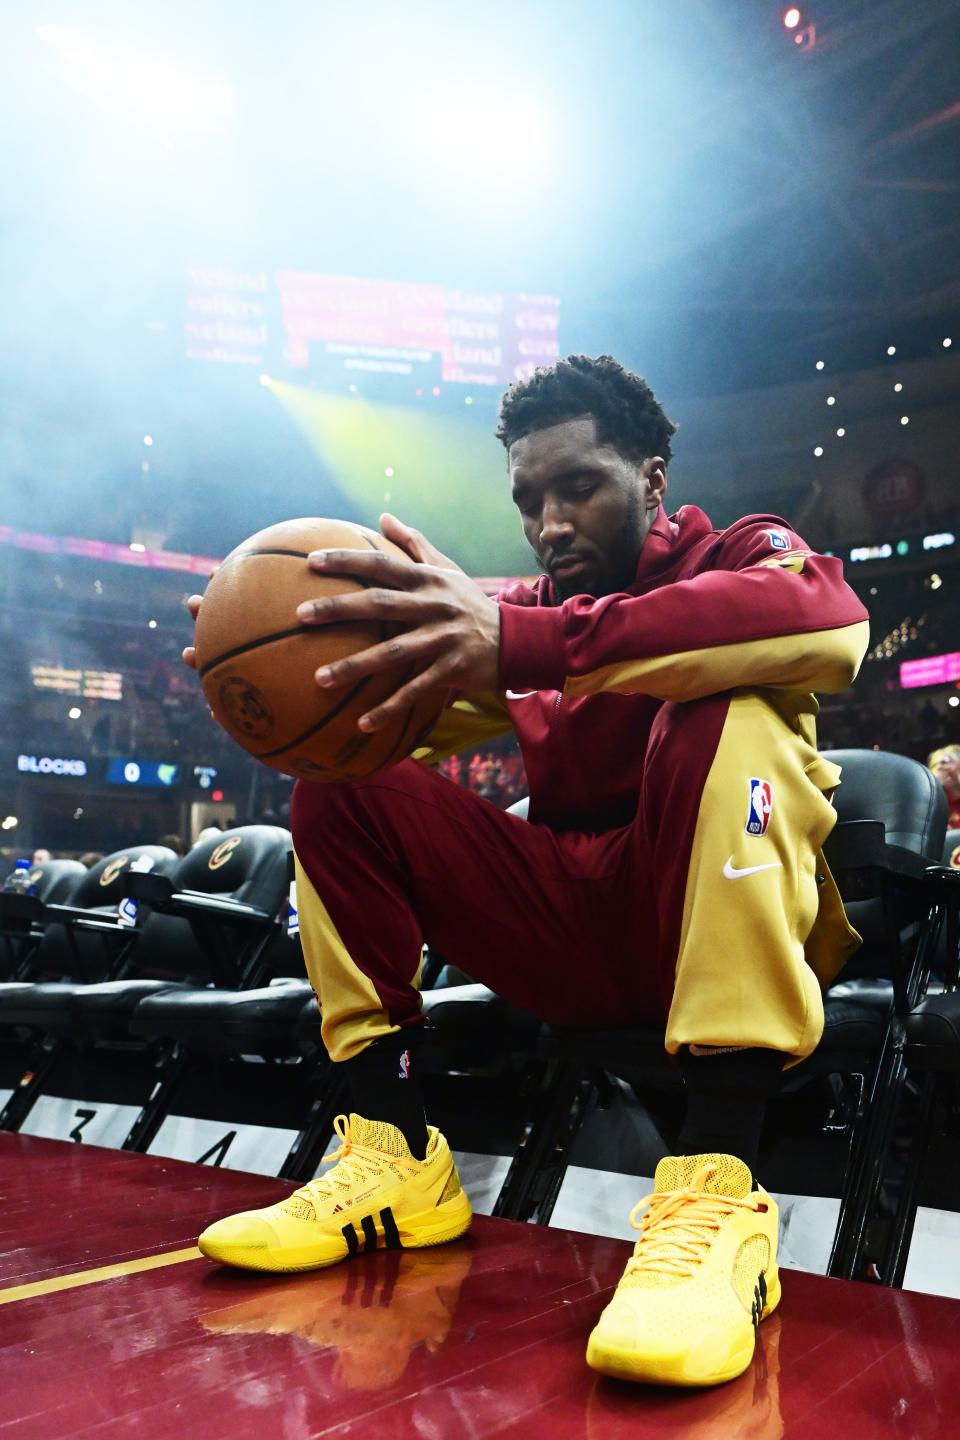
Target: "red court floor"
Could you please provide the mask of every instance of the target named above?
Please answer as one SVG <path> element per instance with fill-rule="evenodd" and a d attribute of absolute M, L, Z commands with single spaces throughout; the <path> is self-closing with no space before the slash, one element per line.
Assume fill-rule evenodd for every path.
<path fill-rule="evenodd" d="M 586 1337 L 623 1268 L 630 1244 L 479 1217 L 469 1239 L 435 1250 L 363 1256 L 334 1269 L 287 1279 L 231 1272 L 206 1262 L 192 1244 L 207 1221 L 233 1210 L 270 1202 L 293 1188 L 285 1182 L 174 1161 L 0 1133 L 0 1434 L 4 1440 L 55 1440 L 64 1436 L 253 1440 L 302 1440 L 316 1436 L 553 1440 L 671 1437 L 675 1440 L 774 1440 L 829 1436 L 942 1440 L 956 1432 L 960 1383 L 960 1302 L 794 1273 L 786 1275 L 781 1310 L 761 1326 L 755 1363 L 741 1379 L 709 1392 L 673 1392 L 601 1379 L 585 1368 Z"/>

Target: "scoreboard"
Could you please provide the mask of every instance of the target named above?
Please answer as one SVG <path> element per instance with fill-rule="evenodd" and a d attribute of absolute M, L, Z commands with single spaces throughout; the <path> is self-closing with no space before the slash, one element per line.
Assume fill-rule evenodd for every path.
<path fill-rule="evenodd" d="M 345 378 L 373 373 L 430 384 L 434 381 L 468 386 L 504 386 L 559 358 L 559 299 L 544 294 L 506 293 L 290 270 L 271 272 L 194 267 L 187 274 L 184 331 L 187 358 L 253 366 L 292 378 Z"/>

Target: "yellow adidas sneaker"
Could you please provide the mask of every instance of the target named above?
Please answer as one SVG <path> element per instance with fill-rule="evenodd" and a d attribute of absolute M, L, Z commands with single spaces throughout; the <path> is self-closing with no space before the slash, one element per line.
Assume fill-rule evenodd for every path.
<path fill-rule="evenodd" d="M 470 1226 L 472 1213 L 447 1142 L 434 1127 L 428 1127 L 428 1145 L 424 1161 L 413 1158 L 403 1134 L 396 1127 L 353 1115 L 336 1117 L 335 1130 L 342 1144 L 327 1160 L 335 1167 L 321 1178 L 311 1181 L 278 1204 L 224 1218 L 207 1228 L 198 1239 L 199 1248 L 206 1257 L 237 1267 L 266 1271 L 301 1271 L 325 1267 L 364 1250 L 414 1248 L 441 1244 L 463 1235 Z"/>
<path fill-rule="evenodd" d="M 663 1158 L 656 1168 L 655 1193 L 638 1203 L 629 1219 L 641 1235 L 616 1291 L 589 1338 L 587 1364 L 601 1373 L 626 1379 L 683 1386 L 706 1386 L 733 1379 L 747 1368 L 753 1356 L 756 1326 L 779 1304 L 780 1286 L 776 1258 L 778 1226 L 778 1206 L 761 1187 L 752 1192 L 750 1171 L 740 1160 L 723 1154 Z M 639 1223 L 635 1216 L 649 1204 Z"/>

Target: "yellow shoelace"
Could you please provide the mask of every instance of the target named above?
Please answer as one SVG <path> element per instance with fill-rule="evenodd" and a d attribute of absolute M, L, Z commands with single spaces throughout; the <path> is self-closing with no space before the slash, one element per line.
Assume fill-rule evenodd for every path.
<path fill-rule="evenodd" d="M 750 1201 L 704 1193 L 703 1186 L 717 1170 L 716 1165 L 706 1164 L 691 1177 L 690 1185 L 683 1190 L 654 1193 L 639 1201 L 630 1214 L 630 1225 L 641 1233 L 625 1274 L 648 1271 L 688 1278 L 705 1257 L 723 1218 L 737 1208 L 753 1210 L 761 1209 Z M 638 1222 L 636 1216 L 649 1205 L 650 1209 Z"/>
<path fill-rule="evenodd" d="M 378 1152 L 354 1145 L 351 1138 L 349 1118 L 343 1113 L 334 1119 L 334 1130 L 341 1142 L 337 1150 L 324 1157 L 323 1163 L 334 1167 L 325 1175 L 306 1183 L 295 1192 L 296 1196 L 306 1196 L 311 1200 L 334 1198 L 337 1190 L 346 1190 L 368 1175 L 381 1175 L 385 1168 L 382 1157 Z"/>

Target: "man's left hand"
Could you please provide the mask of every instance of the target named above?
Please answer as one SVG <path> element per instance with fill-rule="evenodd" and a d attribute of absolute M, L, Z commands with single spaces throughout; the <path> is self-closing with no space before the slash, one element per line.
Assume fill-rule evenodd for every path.
<path fill-rule="evenodd" d="M 305 602 L 298 609 L 298 619 L 307 626 L 360 621 L 384 622 L 406 628 L 387 640 L 316 671 L 316 682 L 326 689 L 352 685 L 369 675 L 397 670 L 399 689 L 358 721 L 360 730 L 377 731 L 404 712 L 428 691 L 484 691 L 498 686 L 500 622 L 499 605 L 418 533 L 388 515 L 381 518 L 383 533 L 407 552 L 409 559 L 374 551 L 328 550 L 313 552 L 308 559 L 312 569 L 324 575 L 344 575 L 364 580 L 369 588 Z M 399 685 L 400 675 L 415 666 L 414 677 Z"/>

